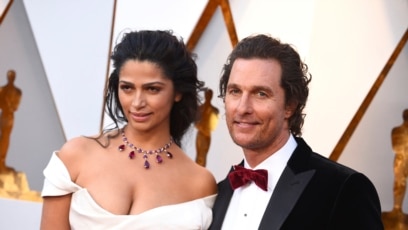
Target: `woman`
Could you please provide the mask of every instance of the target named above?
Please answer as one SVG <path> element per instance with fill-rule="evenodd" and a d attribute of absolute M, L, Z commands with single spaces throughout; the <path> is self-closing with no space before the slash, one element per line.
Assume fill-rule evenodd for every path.
<path fill-rule="evenodd" d="M 58 152 L 53 153 L 50 162 L 44 171 L 45 179 L 42 195 L 44 199 L 41 225 L 41 229 L 207 229 L 212 219 L 211 209 L 216 195 L 216 183 L 212 174 L 206 169 L 198 165 L 181 150 L 181 139 L 195 119 L 198 108 L 198 92 L 204 84 L 197 79 L 197 66 L 182 40 L 177 38 L 169 31 L 136 31 L 127 33 L 115 48 L 111 57 L 114 69 L 110 76 L 105 96 L 107 112 L 115 124 L 115 128 L 104 131 L 101 135 L 92 138 L 78 137 L 68 141 Z"/>

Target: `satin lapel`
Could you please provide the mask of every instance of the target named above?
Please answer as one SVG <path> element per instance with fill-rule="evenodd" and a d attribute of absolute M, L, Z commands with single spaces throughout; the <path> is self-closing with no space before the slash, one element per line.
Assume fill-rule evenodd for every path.
<path fill-rule="evenodd" d="M 280 229 L 282 225 L 296 203 L 299 197 L 306 186 L 316 171 L 312 170 L 306 171 L 296 174 L 288 167 L 286 167 L 283 172 L 279 180 L 270 200 L 263 217 L 260 225 L 259 230 L 268 229 L 268 230 L 275 229 Z"/>
<path fill-rule="evenodd" d="M 233 193 L 233 189 L 232 189 L 228 179 L 224 179 L 226 180 L 221 181 L 218 186 L 218 194 L 213 207 L 213 221 L 209 229 L 212 230 L 217 230 L 221 229 L 231 198 Z"/>

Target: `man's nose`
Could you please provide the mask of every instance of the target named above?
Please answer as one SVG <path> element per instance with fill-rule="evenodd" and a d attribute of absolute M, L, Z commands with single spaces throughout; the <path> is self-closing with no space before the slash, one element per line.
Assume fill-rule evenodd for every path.
<path fill-rule="evenodd" d="M 239 114 L 244 114 L 251 113 L 253 112 L 253 108 L 252 101 L 250 97 L 250 95 L 246 94 L 242 94 L 242 95 L 237 102 L 237 106 L 236 109 Z"/>

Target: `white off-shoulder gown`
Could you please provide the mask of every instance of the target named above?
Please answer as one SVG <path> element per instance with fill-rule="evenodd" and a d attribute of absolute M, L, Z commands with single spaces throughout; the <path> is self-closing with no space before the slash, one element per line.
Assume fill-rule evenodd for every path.
<path fill-rule="evenodd" d="M 106 229 L 131 229 L 147 229 L 151 230 L 160 229 L 175 229 L 179 230 L 196 229 L 208 229 L 212 220 L 212 207 L 217 195 L 212 195 L 207 197 L 173 205 L 168 205 L 155 208 L 136 215 L 115 215 L 105 210 L 96 203 L 88 192 L 86 188 L 83 188 L 71 181 L 68 171 L 64 164 L 54 152 L 47 166 L 44 170 L 44 174 L 45 178 L 42 192 L 42 196 L 60 196 L 72 193 L 72 197 L 69 218 L 71 229 L 89 230 Z"/>

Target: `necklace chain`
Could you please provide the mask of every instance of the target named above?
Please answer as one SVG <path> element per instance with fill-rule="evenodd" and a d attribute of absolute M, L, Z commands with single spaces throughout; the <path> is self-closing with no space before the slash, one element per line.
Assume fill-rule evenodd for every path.
<path fill-rule="evenodd" d="M 145 150 L 141 148 L 137 147 L 133 144 L 129 142 L 127 136 L 126 138 L 124 131 L 124 127 L 121 131 L 122 139 L 124 143 L 117 148 L 121 152 L 125 150 L 126 146 L 127 146 L 132 149 L 129 153 L 128 158 L 132 159 L 136 157 L 135 153 L 139 153 L 143 154 L 143 159 L 145 160 L 144 165 L 145 170 L 150 168 L 150 164 L 148 161 L 148 155 L 150 155 L 155 154 L 156 162 L 160 164 L 164 161 L 160 154 L 164 152 L 165 152 L 167 157 L 170 159 L 173 157 L 172 153 L 167 150 L 171 145 L 173 141 L 172 137 L 170 137 L 170 142 L 166 144 L 162 147 L 155 150 Z"/>

